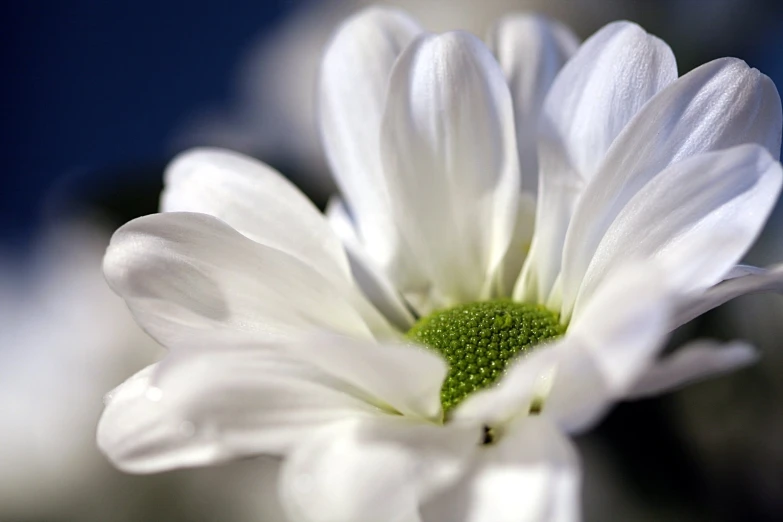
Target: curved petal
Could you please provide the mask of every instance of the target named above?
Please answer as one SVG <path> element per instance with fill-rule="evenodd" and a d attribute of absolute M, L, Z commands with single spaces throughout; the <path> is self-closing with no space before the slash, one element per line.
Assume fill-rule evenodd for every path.
<path fill-rule="evenodd" d="M 289 254 L 308 264 L 328 277 L 346 279 L 350 273 L 347 260 L 339 241 L 318 209 L 291 183 L 273 169 L 249 157 L 226 150 L 204 148 L 191 150 L 177 156 L 165 170 L 165 187 L 161 199 L 161 210 L 165 212 L 196 212 L 208 214 L 222 220 L 247 237 L 257 242 Z"/>
<path fill-rule="evenodd" d="M 321 67 L 318 96 L 320 130 L 325 152 L 337 182 L 355 216 L 362 240 L 370 253 L 378 262 L 385 263 L 397 248 L 397 232 L 392 219 L 380 158 L 379 137 L 390 72 L 399 54 L 422 30 L 414 20 L 402 11 L 381 7 L 372 7 L 361 11 L 348 19 L 340 26 L 325 52 Z"/>
<path fill-rule="evenodd" d="M 376 266 L 374 262 L 366 252 L 356 232 L 354 224 L 340 198 L 334 197 L 329 202 L 326 211 L 326 216 L 330 224 L 342 241 L 347 253 L 353 277 L 359 287 L 371 303 L 394 325 L 402 331 L 407 331 L 414 324 L 415 319 L 402 297 L 384 272 Z"/>
<path fill-rule="evenodd" d="M 567 26 L 541 15 L 531 14 L 513 14 L 501 18 L 490 31 L 487 41 L 505 74 L 513 97 L 517 143 L 523 191 L 536 195 L 538 183 L 537 136 L 538 120 L 545 97 L 557 74 L 566 62 L 576 51 L 580 42 Z"/>
<path fill-rule="evenodd" d="M 380 344 L 376 342 L 364 342 L 342 337 L 324 337 L 318 336 L 310 344 L 296 343 L 284 347 L 286 354 L 295 357 L 352 386 L 367 393 L 369 400 L 381 407 L 393 410 L 404 415 L 439 422 L 442 418 L 440 391 L 448 370 L 446 362 L 432 351 L 417 345 L 407 344 Z"/>
<path fill-rule="evenodd" d="M 313 522 L 420 522 L 418 504 L 457 479 L 470 453 L 474 450 L 480 439 L 480 429 L 412 423 L 405 418 L 389 418 L 341 423 L 318 431 L 288 457 L 281 472 L 281 498 L 292 519 Z"/>
<path fill-rule="evenodd" d="M 564 238 L 578 199 L 586 184 L 594 175 L 616 137 L 647 101 L 677 78 L 676 63 L 671 49 L 662 41 L 630 22 L 616 22 L 606 26 L 586 41 L 558 75 L 546 97 L 539 127 L 540 134 L 538 147 L 540 171 L 536 231 L 531 252 L 516 293 L 519 298 L 545 303 L 560 268 Z"/>
<path fill-rule="evenodd" d="M 359 415 L 375 415 L 376 409 L 338 388 L 323 375 L 268 350 L 221 346 L 207 350 L 189 349 L 186 354 L 169 355 L 162 363 L 146 368 L 121 385 L 107 396 L 105 409 L 99 423 L 97 438 L 99 447 L 117 467 L 129 472 L 146 473 L 217 463 L 256 454 L 283 454 L 312 430 L 328 423 Z"/>
<path fill-rule="evenodd" d="M 783 265 L 776 265 L 763 270 L 763 273 L 754 273 L 726 280 L 714 286 L 703 292 L 698 292 L 681 300 L 678 304 L 677 311 L 673 318 L 671 328 L 673 329 L 718 306 L 742 295 L 765 292 L 783 292 Z"/>
<path fill-rule="evenodd" d="M 568 230 L 563 251 L 562 289 L 565 309 L 574 301 L 583 277 L 597 247 L 610 225 L 632 197 L 651 179 L 672 164 L 702 153 L 719 150 L 745 143 L 756 143 L 768 149 L 773 157 L 778 158 L 783 121 L 779 96 L 771 80 L 739 60 L 727 58 L 713 61 L 689 72 L 656 96 L 638 113 L 614 143 L 599 171 L 584 190 Z"/>
<path fill-rule="evenodd" d="M 577 314 L 581 303 L 589 299 L 608 271 L 628 258 L 659 258 L 667 264 L 667 282 L 681 294 L 701 291 L 718 282 L 743 255 L 756 239 L 774 206 L 783 181 L 783 170 L 764 148 L 749 143 L 729 149 L 700 155 L 672 165 L 654 178 L 631 199 L 619 214 L 602 239 L 584 276 L 574 309 Z M 570 313 L 568 297 L 562 313 L 567 317 Z M 564 271 L 564 281 L 570 274 Z"/>
<path fill-rule="evenodd" d="M 530 417 L 519 420 L 504 429 L 497 442 L 477 449 L 471 467 L 465 472 L 461 481 L 425 505 L 422 511 L 425 521 L 474 522 L 575 522 L 580 520 L 580 475 L 578 458 L 573 447 L 560 431 L 543 419 Z"/>
<path fill-rule="evenodd" d="M 728 280 L 749 275 L 763 275 L 766 271 L 765 269 L 749 265 L 738 264 L 733 267 L 729 272 L 725 274 L 723 280 Z"/>
<path fill-rule="evenodd" d="M 731 342 L 720 348 L 720 343 L 705 340 L 693 342 L 679 349 L 672 355 L 666 357 L 648 370 L 634 386 L 626 399 L 637 399 L 644 398 L 675 390 L 693 382 L 742 368 L 758 361 L 758 354 L 752 346 L 742 342 Z"/>
<path fill-rule="evenodd" d="M 375 335 L 395 337 L 395 333 L 382 317 L 358 293 L 351 283 L 326 278 L 312 267 L 286 253 L 250 240 L 215 218 L 204 214 L 164 213 L 139 218 L 123 226 L 114 235 L 104 260 L 104 271 L 109 284 L 127 303 L 139 323 L 162 344 L 168 347 L 202 341 L 206 336 L 213 339 L 244 334 L 258 338 L 283 337 L 324 330 L 368 339 Z"/>
<path fill-rule="evenodd" d="M 392 73 L 381 135 L 381 147 L 384 172 L 390 193 L 393 214 L 410 248 L 411 264 L 422 268 L 431 283 L 431 306 L 437 308 L 488 297 L 493 276 L 509 244 L 515 223 L 519 183 L 511 96 L 499 66 L 483 43 L 467 33 L 455 32 L 420 38 L 402 53 Z"/>
<path fill-rule="evenodd" d="M 649 368 L 668 337 L 672 297 L 666 285 L 659 284 L 663 273 L 657 264 L 650 262 L 629 264 L 612 272 L 579 315 L 575 316 L 562 343 L 557 366 L 551 385 L 551 390 L 543 405 L 543 414 L 553 416 L 562 427 L 569 431 L 581 431 L 592 425 L 612 403 L 625 397 L 638 378 Z"/>

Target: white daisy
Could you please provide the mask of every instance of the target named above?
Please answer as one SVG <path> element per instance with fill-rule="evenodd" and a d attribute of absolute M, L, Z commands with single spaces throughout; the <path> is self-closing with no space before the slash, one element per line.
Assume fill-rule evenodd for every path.
<path fill-rule="evenodd" d="M 578 473 L 572 449 L 558 430 L 577 431 L 590 425 L 616 400 L 673 386 L 702 375 L 709 365 L 721 369 L 749 362 L 753 352 L 741 343 L 719 350 L 703 344 L 656 365 L 655 356 L 670 328 L 743 290 L 777 285 L 775 274 L 746 275 L 718 285 L 756 237 L 780 191 L 780 100 L 769 79 L 736 60 L 717 60 L 678 79 L 673 55 L 664 43 L 631 23 L 610 24 L 584 43 L 556 75 L 577 44 L 566 28 L 538 17 L 510 17 L 499 22 L 490 39 L 493 53 L 469 33 L 426 34 L 404 12 L 375 8 L 358 13 L 338 30 L 321 65 L 320 116 L 325 149 L 347 204 L 332 204 L 329 223 L 294 187 L 266 165 L 221 150 L 197 150 L 178 157 L 167 170 L 162 214 L 137 219 L 116 232 L 103 264 L 108 279 L 147 331 L 172 350 L 164 361 L 137 374 L 111 394 L 99 427 L 98 443 L 115 464 L 129 471 L 149 472 L 264 454 L 285 456 L 279 490 L 290 515 L 296 520 L 577 520 Z M 532 195 L 538 175 L 537 208 Z"/>

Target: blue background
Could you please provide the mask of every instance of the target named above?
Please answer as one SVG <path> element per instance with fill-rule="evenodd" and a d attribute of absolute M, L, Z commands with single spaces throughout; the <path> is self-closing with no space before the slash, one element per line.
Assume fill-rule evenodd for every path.
<path fill-rule="evenodd" d="M 204 2 L 168 2 L 137 0 L 128 3 L 83 0 L 53 1 L 4 2 L 0 10 L 0 69 L 3 73 L 0 148 L 0 233 L 4 242 L 22 240 L 29 235 L 40 216 L 42 200 L 57 179 L 66 184 L 76 179 L 93 186 L 112 181 L 106 177 L 123 175 L 160 176 L 157 165 L 165 160 L 166 144 L 174 127 L 194 108 L 228 97 L 230 81 L 241 50 L 256 36 L 297 3 L 292 1 Z"/>

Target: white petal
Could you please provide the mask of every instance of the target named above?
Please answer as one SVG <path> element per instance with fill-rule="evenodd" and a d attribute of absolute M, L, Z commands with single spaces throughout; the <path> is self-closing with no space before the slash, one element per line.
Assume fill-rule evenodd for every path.
<path fill-rule="evenodd" d="M 498 289 L 497 294 L 502 297 L 511 296 L 516 282 L 519 278 L 522 267 L 530 250 L 535 224 L 536 203 L 533 195 L 526 192 L 522 192 L 518 201 L 517 218 L 511 241 L 498 272 Z"/>
<path fill-rule="evenodd" d="M 675 328 L 722 304 L 742 295 L 765 292 L 783 292 L 783 265 L 776 265 L 766 269 L 761 273 L 751 273 L 747 275 L 726 280 L 703 292 L 696 293 L 682 300 L 678 305 L 677 312 L 673 318 L 671 328 Z"/>
<path fill-rule="evenodd" d="M 728 273 L 724 275 L 723 279 L 727 280 L 748 275 L 760 275 L 765 273 L 765 269 L 749 265 L 741 265 L 741 264 L 733 267 Z"/>
<path fill-rule="evenodd" d="M 607 25 L 586 41 L 558 75 L 546 97 L 540 128 L 547 146 L 542 149 L 548 153 L 551 146 L 565 157 L 581 177 L 586 179 L 596 171 L 613 141 L 631 119 L 648 100 L 677 78 L 676 62 L 673 53 L 666 43 L 631 22 L 617 22 Z"/>
<path fill-rule="evenodd" d="M 686 74 L 653 98 L 634 118 L 614 143 L 599 171 L 584 190 L 569 227 L 563 252 L 563 297 L 566 309 L 573 303 L 584 275 L 596 249 L 606 231 L 629 200 L 651 179 L 671 164 L 701 153 L 719 150 L 745 143 L 757 143 L 770 150 L 773 157 L 778 157 L 782 124 L 780 99 L 770 79 L 736 59 L 721 59 L 706 64 Z"/>
<path fill-rule="evenodd" d="M 629 258 L 660 258 L 667 266 L 667 283 L 682 294 L 703 290 L 721 280 L 723 275 L 742 257 L 760 232 L 776 202 L 783 179 L 783 170 L 764 148 L 750 144 L 710 153 L 702 154 L 672 165 L 656 176 L 631 199 L 619 214 L 602 239 L 584 276 L 575 307 L 576 314 L 582 301 L 587 300 L 608 271 Z M 567 317 L 569 300 L 567 296 L 564 306 Z M 569 279 L 569 272 L 564 272 L 564 281 Z M 577 275 L 573 273 L 571 281 L 577 280 Z"/>
<path fill-rule="evenodd" d="M 391 257 L 397 247 L 397 233 L 391 217 L 388 196 L 380 160 L 379 138 L 382 116 L 390 72 L 399 54 L 422 30 L 414 20 L 402 11 L 388 8 L 372 7 L 361 11 L 345 21 L 337 31 L 326 51 L 321 66 L 319 90 L 319 113 L 321 134 L 326 154 L 340 188 L 356 218 L 361 237 L 373 257 L 383 264 Z"/>
<path fill-rule="evenodd" d="M 586 41 L 557 76 L 546 98 L 540 123 L 539 160 L 540 169 L 539 198 L 536 221 L 537 228 L 530 256 L 517 292 L 519 296 L 545 303 L 560 268 L 563 241 L 577 201 L 585 185 L 594 175 L 616 137 L 647 101 L 677 78 L 676 62 L 670 48 L 662 41 L 629 22 L 616 22 L 606 26 Z"/>
<path fill-rule="evenodd" d="M 144 473 L 217 463 L 255 454 L 281 454 L 314 429 L 331 422 L 359 415 L 376 415 L 376 409 L 336 387 L 322 374 L 286 359 L 269 350 L 220 346 L 212 349 L 190 349 L 184 354 L 175 353 L 158 365 L 151 366 L 131 378 L 108 395 L 105 409 L 98 427 L 98 445 L 114 464 L 125 471 Z"/>
<path fill-rule="evenodd" d="M 381 145 L 384 174 L 390 191 L 393 214 L 407 241 L 415 266 L 421 267 L 431 282 L 432 306 L 441 307 L 478 300 L 488 295 L 494 274 L 509 244 L 515 223 L 519 183 L 511 96 L 499 66 L 483 43 L 467 33 L 455 32 L 437 36 L 422 37 L 403 52 L 393 70 L 382 127 Z"/>
<path fill-rule="evenodd" d="M 746 343 L 738 342 L 729 343 L 721 347 L 720 343 L 705 340 L 693 342 L 679 349 L 674 354 L 664 358 L 646 372 L 637 383 L 626 398 L 635 399 L 653 396 L 679 388 L 696 381 L 735 370 L 754 363 L 758 360 L 758 355 L 755 349 Z"/>
<path fill-rule="evenodd" d="M 497 443 L 477 448 L 472 465 L 459 483 L 425 505 L 422 511 L 425 521 L 474 522 L 575 522 L 580 520 L 580 474 L 577 456 L 569 441 L 555 428 L 542 419 L 529 417 L 507 427 L 501 434 Z"/>
<path fill-rule="evenodd" d="M 567 26 L 543 16 L 530 14 L 514 14 L 503 17 L 492 29 L 487 40 L 506 76 L 513 99 L 519 160 L 522 177 L 522 190 L 533 195 L 537 194 L 538 176 L 537 143 L 537 130 L 539 117 L 545 96 L 562 66 L 577 51 L 579 40 Z"/>
<path fill-rule="evenodd" d="M 430 350 L 413 344 L 382 344 L 375 342 L 364 342 L 342 337 L 317 337 L 310 343 L 294 343 L 284 348 L 287 354 L 319 368 L 326 373 L 367 393 L 373 403 L 385 408 L 390 408 L 404 415 L 440 422 L 442 418 L 440 399 L 440 390 L 448 370 L 445 361 Z"/>
<path fill-rule="evenodd" d="M 310 265 L 328 277 L 347 278 L 349 273 L 348 262 L 339 241 L 318 209 L 291 183 L 273 169 L 251 158 L 229 151 L 205 148 L 188 151 L 177 156 L 166 169 L 164 190 L 161 200 L 161 210 L 165 212 L 180 211 L 205 213 L 219 218 L 244 235 L 257 242 L 287 253 Z"/>
<path fill-rule="evenodd" d="M 480 430 L 475 427 L 467 428 L 412 423 L 404 418 L 389 417 L 372 421 L 346 422 L 318 431 L 285 461 L 281 477 L 281 493 L 283 504 L 293 519 L 309 522 L 420 522 L 418 504 L 457 479 L 468 456 L 479 443 Z"/>
<path fill-rule="evenodd" d="M 596 357 L 612 390 L 624 390 L 645 366 L 653 351 L 661 345 L 668 333 L 668 318 L 672 297 L 669 289 L 660 284 L 661 271 L 654 263 L 634 263 L 619 267 L 608 276 L 579 315 L 575 315 L 568 331 L 568 337 L 579 338 Z"/>
<path fill-rule="evenodd" d="M 138 218 L 119 229 L 114 235 L 104 260 L 104 272 L 111 287 L 125 299 L 140 324 L 165 346 L 171 347 L 218 336 L 244 334 L 257 338 L 282 337 L 323 330 L 366 338 L 376 335 L 392 337 L 396 335 L 382 317 L 358 293 L 350 283 L 327 279 L 313 268 L 290 255 L 250 240 L 215 218 L 204 214 L 166 213 Z"/>
<path fill-rule="evenodd" d="M 579 315 L 575 316 L 561 345 L 564 352 L 558 356 L 559 360 L 550 394 L 544 403 L 544 414 L 554 416 L 567 431 L 581 431 L 592 425 L 612 403 L 623 398 L 638 379 L 651 365 L 668 336 L 670 316 L 671 295 L 665 285 L 660 284 L 661 269 L 654 263 L 640 263 L 627 265 L 614 271 L 599 288 Z"/>
<path fill-rule="evenodd" d="M 357 234 L 353 223 L 345 207 L 339 198 L 333 197 L 329 202 L 326 210 L 326 214 L 330 224 L 342 241 L 347 252 L 353 278 L 370 302 L 393 324 L 402 331 L 407 331 L 416 321 L 402 297 L 384 272 L 380 269 L 366 252 Z"/>

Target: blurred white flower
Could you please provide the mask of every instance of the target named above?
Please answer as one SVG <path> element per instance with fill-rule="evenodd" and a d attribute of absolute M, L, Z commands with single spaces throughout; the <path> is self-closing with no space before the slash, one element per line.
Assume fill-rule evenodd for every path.
<path fill-rule="evenodd" d="M 94 422 L 102 407 L 101 399 L 106 389 L 120 381 L 123 375 L 155 360 L 160 350 L 134 323 L 123 302 L 110 292 L 102 276 L 100 266 L 108 235 L 85 222 L 52 227 L 29 263 L 22 267 L 7 261 L 0 273 L 0 420 L 0 519 L 34 519 L 68 515 L 96 519 L 106 515 L 98 510 L 101 503 L 90 502 L 98 494 L 112 498 L 122 484 L 120 476 L 104 463 L 94 444 Z"/>
<path fill-rule="evenodd" d="M 319 112 L 324 147 L 347 204 L 333 203 L 329 215 L 349 254 L 327 222 L 300 192 L 271 168 L 238 154 L 202 149 L 182 155 L 167 170 L 162 213 L 134 220 L 115 233 L 103 264 L 108 280 L 147 331 L 172 350 L 163 362 L 144 369 L 111 393 L 97 432 L 100 447 L 122 469 L 145 472 L 216 463 L 256 454 L 284 455 L 280 495 L 291 514 L 301 520 L 571 520 L 579 518 L 577 464 L 569 445 L 553 426 L 576 432 L 590 426 L 615 400 L 654 393 L 752 360 L 753 352 L 743 343 L 720 349 L 704 341 L 656 364 L 656 354 L 670 329 L 745 291 L 779 287 L 779 273 L 734 266 L 756 237 L 779 193 L 782 174 L 779 162 L 781 110 L 778 93 L 767 78 L 738 60 L 716 60 L 678 79 L 674 57 L 667 45 L 630 22 L 609 24 L 576 50 L 575 38 L 564 27 L 540 17 L 515 16 L 502 19 L 490 35 L 491 50 L 467 32 L 425 35 L 416 21 L 399 11 L 374 7 L 349 18 L 332 39 L 322 64 Z M 399 342 L 404 332 L 430 349 Z"/>

